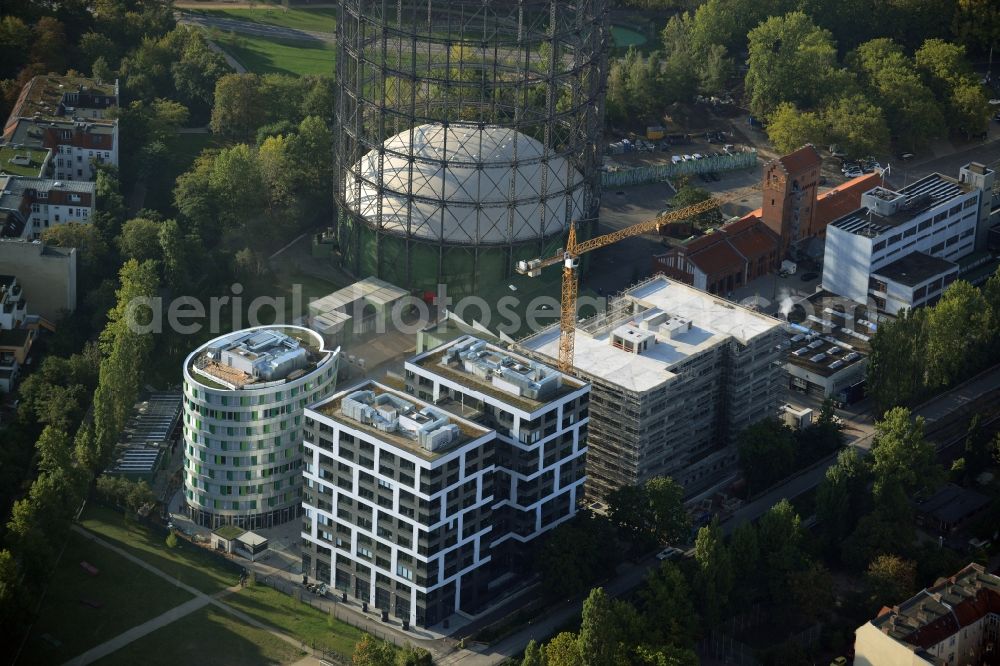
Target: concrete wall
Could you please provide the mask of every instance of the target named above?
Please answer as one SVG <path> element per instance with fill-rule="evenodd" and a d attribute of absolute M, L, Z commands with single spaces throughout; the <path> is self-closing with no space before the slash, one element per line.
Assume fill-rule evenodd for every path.
<path fill-rule="evenodd" d="M 77 267 L 77 253 L 75 248 L 48 247 L 42 244 L 11 239 L 0 241 L 0 273 L 14 275 L 23 288 L 29 313 L 39 315 L 53 322 L 57 320 L 61 310 L 75 311 L 77 301 L 76 273 Z"/>

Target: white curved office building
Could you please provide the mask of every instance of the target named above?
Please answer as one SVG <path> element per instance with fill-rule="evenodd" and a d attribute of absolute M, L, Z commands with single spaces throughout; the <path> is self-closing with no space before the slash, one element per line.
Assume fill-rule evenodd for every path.
<path fill-rule="evenodd" d="M 306 328 L 295 326 L 263 326 L 225 334 L 201 346 L 188 356 L 184 365 L 184 488 L 188 513 L 193 521 L 213 528 L 230 523 L 247 529 L 266 528 L 299 516 L 302 495 L 301 452 L 303 409 L 334 392 L 340 350 L 326 351 L 318 334 Z"/>

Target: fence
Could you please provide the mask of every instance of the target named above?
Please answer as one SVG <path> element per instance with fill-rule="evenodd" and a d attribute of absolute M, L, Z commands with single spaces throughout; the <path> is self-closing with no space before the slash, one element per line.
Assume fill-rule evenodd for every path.
<path fill-rule="evenodd" d="M 757 162 L 757 153 L 754 148 L 746 151 L 732 154 L 710 156 L 699 160 L 691 160 L 662 165 L 641 167 L 610 172 L 601 172 L 602 187 L 616 187 L 633 186 L 672 179 L 678 177 L 705 173 L 731 171 L 755 167 Z"/>

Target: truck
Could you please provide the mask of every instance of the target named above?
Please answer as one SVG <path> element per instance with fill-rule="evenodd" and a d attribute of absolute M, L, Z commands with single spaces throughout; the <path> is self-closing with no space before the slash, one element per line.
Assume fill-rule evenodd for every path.
<path fill-rule="evenodd" d="M 838 392 L 836 400 L 839 406 L 844 406 L 853 404 L 862 400 L 865 396 L 865 381 L 862 380 L 847 387 Z"/>

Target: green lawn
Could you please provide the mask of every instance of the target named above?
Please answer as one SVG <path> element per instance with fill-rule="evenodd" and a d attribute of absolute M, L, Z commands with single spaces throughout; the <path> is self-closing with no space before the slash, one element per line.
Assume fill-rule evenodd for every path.
<path fill-rule="evenodd" d="M 332 44 L 318 41 L 298 41 L 292 42 L 266 39 L 262 37 L 226 33 L 212 38 L 252 73 L 278 73 L 296 75 L 316 75 L 323 74 L 332 75 L 334 71 L 335 49 Z"/>
<path fill-rule="evenodd" d="M 39 616 L 19 661 L 26 664 L 55 664 L 62 663 L 107 640 L 192 598 L 190 594 L 100 545 L 76 533 L 70 533 L 69 540 L 58 567 L 54 572 Z M 88 562 L 100 571 L 93 577 L 81 568 L 80 561 Z M 101 607 L 88 606 L 84 601 Z"/>
<path fill-rule="evenodd" d="M 176 666 L 180 664 L 202 664 L 216 666 L 230 666 L 288 664 L 301 659 L 305 653 L 270 633 L 246 624 L 221 610 L 209 605 L 128 645 L 97 663 L 104 665 Z"/>
<path fill-rule="evenodd" d="M 283 7 L 265 6 L 251 9 L 245 8 L 201 9 L 196 12 L 207 16 L 228 18 L 307 31 L 334 33 L 336 24 L 334 8 L 292 8 L 285 10 Z"/>
<path fill-rule="evenodd" d="M 259 621 L 272 626 L 304 643 L 326 651 L 336 652 L 348 658 L 352 655 L 355 645 L 361 638 L 363 632 L 352 626 L 335 620 L 331 628 L 329 621 L 329 616 L 323 612 L 263 584 L 259 584 L 254 587 L 241 590 L 238 594 L 231 595 L 225 598 L 224 603 L 249 615 Z"/>
<path fill-rule="evenodd" d="M 214 593 L 237 583 L 238 571 L 237 566 L 221 560 L 210 553 L 181 539 L 177 549 L 168 549 L 165 544 L 165 536 L 159 532 L 134 523 L 126 524 L 121 514 L 96 505 L 88 505 L 82 523 L 84 527 L 179 580 L 206 593 Z"/>

